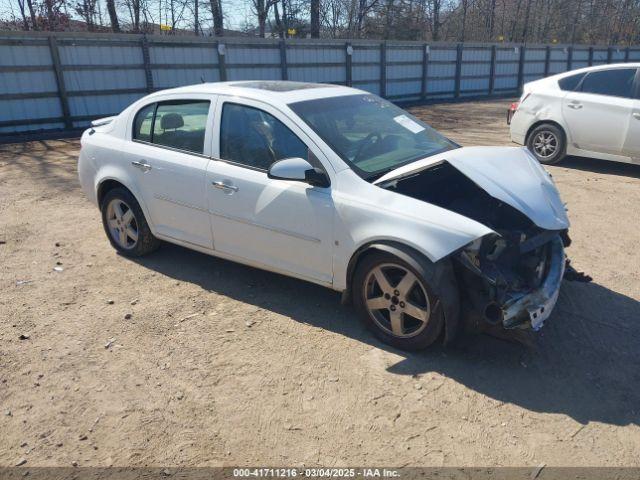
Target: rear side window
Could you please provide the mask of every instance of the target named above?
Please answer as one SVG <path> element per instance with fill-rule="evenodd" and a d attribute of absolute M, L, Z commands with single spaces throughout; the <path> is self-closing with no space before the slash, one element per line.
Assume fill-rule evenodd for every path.
<path fill-rule="evenodd" d="M 154 112 L 156 104 L 152 104 L 145 107 L 138 112 L 134 120 L 133 131 L 133 139 L 149 142 L 151 141 L 151 136 Z"/>
<path fill-rule="evenodd" d="M 154 121 L 152 143 L 160 145 L 202 154 L 204 149 L 204 140 L 210 101 L 172 101 L 158 103 Z"/>
<path fill-rule="evenodd" d="M 195 153 L 202 154 L 204 150 L 204 141 L 210 102 L 199 100 L 182 100 L 162 102 L 145 107 L 136 114 L 133 127 L 133 139 Z"/>
<path fill-rule="evenodd" d="M 560 89 L 564 91 L 574 91 L 580 82 L 584 77 L 587 73 L 582 73 L 573 75 L 562 78 L 558 82 Z"/>
<path fill-rule="evenodd" d="M 599 71 L 588 73 L 582 84 L 581 91 L 588 93 L 628 98 L 633 98 L 633 92 L 634 80 L 636 73 L 636 69 L 619 69 Z"/>

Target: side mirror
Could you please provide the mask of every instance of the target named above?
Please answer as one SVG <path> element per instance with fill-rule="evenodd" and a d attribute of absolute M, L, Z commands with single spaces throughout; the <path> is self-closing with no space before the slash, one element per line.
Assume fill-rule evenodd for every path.
<path fill-rule="evenodd" d="M 295 181 L 305 182 L 313 186 L 327 187 L 331 184 L 325 172 L 318 168 L 314 168 L 309 162 L 301 158 L 289 158 L 274 162 L 268 170 L 268 178 L 275 179 Z"/>

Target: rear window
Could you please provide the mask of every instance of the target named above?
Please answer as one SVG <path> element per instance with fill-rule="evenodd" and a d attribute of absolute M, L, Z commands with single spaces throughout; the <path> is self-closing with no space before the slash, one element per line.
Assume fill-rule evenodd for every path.
<path fill-rule="evenodd" d="M 574 91 L 580 82 L 584 77 L 587 73 L 582 73 L 573 75 L 562 78 L 558 82 L 560 89 L 566 91 Z"/>
<path fill-rule="evenodd" d="M 615 69 L 592 72 L 588 73 L 581 86 L 581 91 L 588 93 L 627 98 L 633 98 L 633 92 L 634 80 L 636 73 L 636 69 L 628 68 L 623 69 Z"/>

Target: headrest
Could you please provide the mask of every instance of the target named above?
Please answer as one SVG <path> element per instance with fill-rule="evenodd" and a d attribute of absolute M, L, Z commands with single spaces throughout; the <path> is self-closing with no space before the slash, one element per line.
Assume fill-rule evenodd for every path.
<path fill-rule="evenodd" d="M 175 129 L 180 128 L 184 125 L 184 121 L 182 115 L 175 113 L 167 113 L 161 117 L 161 126 L 162 130 Z"/>

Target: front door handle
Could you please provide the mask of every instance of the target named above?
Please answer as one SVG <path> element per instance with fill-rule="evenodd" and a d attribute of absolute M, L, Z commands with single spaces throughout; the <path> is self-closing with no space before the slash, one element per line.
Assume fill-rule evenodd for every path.
<path fill-rule="evenodd" d="M 227 192 L 236 192 L 240 189 L 236 186 L 225 183 L 221 181 L 213 181 L 212 184 L 214 188 L 220 189 Z"/>
<path fill-rule="evenodd" d="M 582 104 L 575 102 L 577 103 L 570 103 L 566 106 L 570 107 L 568 108 L 577 109 L 575 110 L 580 109 L 584 106 Z"/>
<path fill-rule="evenodd" d="M 152 169 L 152 166 L 147 163 L 143 161 L 131 161 L 132 165 L 138 168 L 144 172 L 147 172 Z"/>
<path fill-rule="evenodd" d="M 640 112 L 633 112 L 633 114 L 632 114 L 634 118 L 640 120 Z"/>

